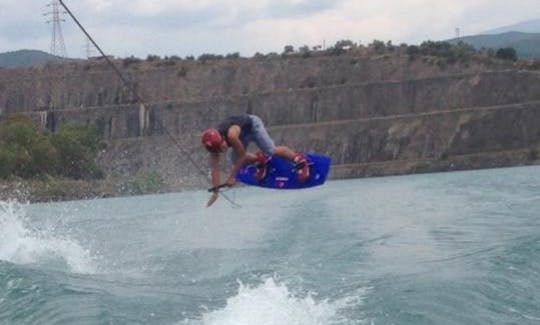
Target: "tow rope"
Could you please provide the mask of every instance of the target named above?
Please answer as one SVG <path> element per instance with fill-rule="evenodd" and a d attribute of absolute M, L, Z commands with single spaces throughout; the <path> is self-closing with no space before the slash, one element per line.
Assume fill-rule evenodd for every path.
<path fill-rule="evenodd" d="M 135 98 L 135 102 L 140 104 L 145 111 L 146 109 L 142 100 L 135 88 L 127 80 L 119 69 L 103 51 L 86 30 L 71 11 L 62 0 L 58 0 L 59 2 L 73 20 L 100 53 L 101 55 L 112 68 L 121 80 L 126 88 L 131 90 Z M 185 150 L 159 119 L 156 119 L 159 123 L 162 129 L 173 142 L 180 151 L 190 162 L 197 170 L 197 171 L 211 183 L 211 181 L 207 174 L 191 156 L 191 154 Z M 218 192 L 234 207 L 240 208 L 241 206 L 232 199 L 231 199 L 222 191 Z M 223 188 L 223 185 L 217 189 Z"/>

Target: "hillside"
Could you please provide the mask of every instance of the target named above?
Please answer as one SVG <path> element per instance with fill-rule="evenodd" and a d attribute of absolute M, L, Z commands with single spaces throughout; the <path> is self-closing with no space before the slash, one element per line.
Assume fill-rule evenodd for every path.
<path fill-rule="evenodd" d="M 521 22 L 507 26 L 505 26 L 486 31 L 481 34 L 499 34 L 514 31 L 526 33 L 540 33 L 540 19 L 535 19 L 537 20 L 532 20 Z"/>
<path fill-rule="evenodd" d="M 502 48 L 511 47 L 515 49 L 519 58 L 523 59 L 540 58 L 540 33 L 529 33 L 512 31 L 499 34 L 488 34 L 469 36 L 447 40 L 454 45 L 460 41 L 473 46 L 478 49 L 485 48 L 490 48 L 496 50 Z"/>
<path fill-rule="evenodd" d="M 19 50 L 10 52 L 0 53 L 0 67 L 5 68 L 26 67 L 30 66 L 39 65 L 52 61 L 59 61 L 63 59 L 52 55 L 42 51 L 36 50 Z"/>

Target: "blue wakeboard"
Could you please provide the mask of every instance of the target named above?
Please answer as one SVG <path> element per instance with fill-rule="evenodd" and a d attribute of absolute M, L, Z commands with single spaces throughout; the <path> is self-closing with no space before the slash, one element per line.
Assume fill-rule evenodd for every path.
<path fill-rule="evenodd" d="M 256 166 L 252 164 L 246 166 L 240 170 L 236 177 L 240 182 L 250 185 L 275 189 L 298 189 L 307 188 L 324 184 L 330 169 L 331 161 L 331 157 L 309 153 L 304 154 L 307 160 L 310 171 L 310 177 L 305 182 L 299 182 L 297 178 L 297 172 L 294 167 L 293 163 L 285 159 L 279 157 L 273 156 L 268 163 L 266 176 L 261 180 L 256 180 L 253 176 L 257 170 Z"/>

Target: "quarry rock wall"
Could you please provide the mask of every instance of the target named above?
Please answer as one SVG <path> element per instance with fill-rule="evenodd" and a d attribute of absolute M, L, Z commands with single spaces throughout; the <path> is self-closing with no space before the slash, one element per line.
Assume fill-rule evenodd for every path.
<path fill-rule="evenodd" d="M 295 149 L 331 155 L 333 162 L 331 178 L 343 178 L 460 169 L 507 166 L 535 163 L 540 142 L 540 72 L 523 71 L 506 66 L 458 65 L 442 68 L 435 64 L 420 60 L 413 61 L 403 56 L 345 56 L 263 60 L 238 60 L 207 63 L 184 61 L 159 65 L 149 63 L 122 65 L 122 60 L 117 63 L 137 93 L 125 86 L 108 66 L 101 62 L 43 66 L 38 68 L 0 70 L 0 120 L 14 113 L 28 113 L 43 127 L 53 131 L 69 122 L 94 124 L 108 145 L 99 158 L 106 172 L 131 176 L 144 171 L 158 171 L 172 188 L 196 187 L 206 183 L 205 176 L 207 155 L 199 144 L 200 132 L 231 114 L 245 112 L 260 115 L 276 143 L 285 144 Z"/>

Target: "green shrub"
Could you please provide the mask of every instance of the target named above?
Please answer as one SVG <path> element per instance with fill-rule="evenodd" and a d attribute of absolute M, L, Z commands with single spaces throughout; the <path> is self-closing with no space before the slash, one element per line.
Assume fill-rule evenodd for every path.
<path fill-rule="evenodd" d="M 309 47 L 310 46 L 305 45 L 299 48 L 299 52 L 302 56 L 303 58 L 307 58 L 311 57 L 311 51 Z"/>
<path fill-rule="evenodd" d="M 503 60 L 516 61 L 517 61 L 517 53 L 515 49 L 511 47 L 506 47 L 508 48 L 500 48 L 496 53 L 496 57 Z"/>
<path fill-rule="evenodd" d="M 0 178 L 7 178 L 14 176 L 25 178 L 35 178 L 50 175 L 57 175 L 75 179 L 88 178 L 99 178 L 103 176 L 95 161 L 102 144 L 95 127 L 76 125 L 63 125 L 56 134 L 41 131 L 29 117 L 22 115 L 15 115 L 0 126 Z"/>
<path fill-rule="evenodd" d="M 150 62 L 159 61 L 161 60 L 160 56 L 156 55 L 149 54 L 146 59 L 146 61 Z"/>
<path fill-rule="evenodd" d="M 122 61 L 124 69 L 125 68 L 133 64 L 137 64 L 141 62 L 142 60 L 133 56 L 131 56 L 126 58 Z"/>
<path fill-rule="evenodd" d="M 203 54 L 202 54 L 196 59 L 200 62 L 204 63 L 208 61 L 222 60 L 224 58 L 223 55 L 218 55 L 205 53 Z"/>
<path fill-rule="evenodd" d="M 0 127 L 0 160 L 2 164 L 0 175 L 4 178 L 13 175 L 28 178 L 41 176 L 53 172 L 58 159 L 58 153 L 55 148 L 51 145 L 50 140 L 46 133 L 41 132 L 29 117 L 22 115 L 15 115 L 9 119 L 5 124 Z"/>
<path fill-rule="evenodd" d="M 236 52 L 228 54 L 224 57 L 227 59 L 239 59 L 240 57 L 240 56 L 239 52 Z"/>
<path fill-rule="evenodd" d="M 286 45 L 284 48 L 284 49 L 282 53 L 284 55 L 290 54 L 294 53 L 294 47 L 291 45 Z"/>
<path fill-rule="evenodd" d="M 68 178 L 81 179 L 102 178 L 103 174 L 98 167 L 95 160 L 99 151 L 103 145 L 94 126 L 85 126 L 68 124 L 61 127 L 59 131 L 52 136 L 52 143 L 58 152 L 59 162 L 57 165 L 57 173 Z"/>
<path fill-rule="evenodd" d="M 444 67 L 448 64 L 452 65 L 458 62 L 465 63 L 469 62 L 474 56 L 480 54 L 472 46 L 461 42 L 454 45 L 447 42 L 437 41 L 427 41 L 418 46 L 411 45 L 407 47 L 406 52 L 411 60 L 415 59 L 419 56 L 429 56 L 441 58 L 446 62 L 438 61 L 436 62 Z"/>
<path fill-rule="evenodd" d="M 411 45 L 407 47 L 406 52 L 408 55 L 410 60 L 414 60 L 415 59 L 419 56 L 421 52 L 419 47 L 415 45 Z"/>
<path fill-rule="evenodd" d="M 374 51 L 378 54 L 382 54 L 385 52 L 386 48 L 386 46 L 384 42 L 379 40 L 373 40 L 373 41 L 369 46 L 374 49 Z"/>
<path fill-rule="evenodd" d="M 7 178 L 14 174 L 15 166 L 15 157 L 13 153 L 0 146 L 0 178 L 6 179 Z"/>

